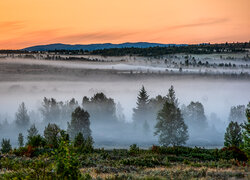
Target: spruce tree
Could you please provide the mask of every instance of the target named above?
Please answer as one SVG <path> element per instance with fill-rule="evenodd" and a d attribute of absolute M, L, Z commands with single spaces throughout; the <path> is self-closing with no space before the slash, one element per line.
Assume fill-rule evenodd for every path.
<path fill-rule="evenodd" d="M 24 137 L 21 132 L 20 134 L 19 132 L 18 139 L 18 143 L 19 147 L 23 147 L 24 143 Z"/>
<path fill-rule="evenodd" d="M 144 122 L 147 121 L 148 121 L 149 115 L 148 117 L 149 109 L 149 97 L 146 90 L 145 89 L 143 85 L 141 89 L 139 92 L 137 99 L 137 107 L 135 108 L 133 108 L 133 119 L 135 123 L 143 125 Z"/>
<path fill-rule="evenodd" d="M 242 142 L 242 138 L 241 129 L 240 125 L 236 122 L 231 121 L 228 126 L 226 130 L 226 132 L 224 136 L 224 146 L 229 147 L 233 146 L 238 147 L 239 147 Z"/>
<path fill-rule="evenodd" d="M 38 131 L 36 127 L 35 128 L 35 124 L 31 125 L 31 127 L 26 131 L 28 132 L 28 136 L 27 137 L 28 141 L 33 137 L 37 135 L 38 135 Z"/>
<path fill-rule="evenodd" d="M 159 135 L 159 143 L 163 145 L 164 146 L 168 146 L 170 145 L 177 146 L 185 144 L 188 139 L 188 134 L 187 127 L 185 123 L 180 110 L 177 106 L 178 102 L 175 96 L 175 92 L 173 86 L 171 86 L 168 93 L 166 101 L 163 107 L 158 113 L 157 119 L 157 123 L 155 127 L 156 128 L 155 135 Z"/>
<path fill-rule="evenodd" d="M 24 102 L 22 102 L 19 107 L 18 110 L 18 112 L 16 114 L 16 118 L 15 122 L 18 127 L 26 127 L 28 126 L 30 122 L 30 118 L 27 112 L 27 110 L 25 106 Z"/>
<path fill-rule="evenodd" d="M 10 152 L 12 148 L 10 143 L 10 139 L 4 139 L 3 137 L 1 144 L 1 152 L 4 153 L 9 153 Z"/>

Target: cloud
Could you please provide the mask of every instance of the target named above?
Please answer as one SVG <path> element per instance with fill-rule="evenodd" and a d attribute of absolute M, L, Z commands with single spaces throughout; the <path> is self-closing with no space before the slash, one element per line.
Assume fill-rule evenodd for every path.
<path fill-rule="evenodd" d="M 19 30 L 24 28 L 25 26 L 23 21 L 3 21 L 5 22 L 0 22 L 0 32 L 2 33 L 6 33 L 4 32 L 9 33 L 11 31 Z"/>
<path fill-rule="evenodd" d="M 209 18 L 207 19 L 201 19 L 194 23 L 193 23 L 178 25 L 166 28 L 169 29 L 173 30 L 175 29 L 190 28 L 204 26 L 208 26 L 218 24 L 224 23 L 230 20 L 226 18 L 215 19 L 217 18 Z"/>
<path fill-rule="evenodd" d="M 82 42 L 93 41 L 110 41 L 115 40 L 126 37 L 133 35 L 134 35 L 138 32 L 121 32 L 115 31 L 117 32 L 101 32 L 89 33 L 71 34 L 73 35 L 60 36 L 53 39 L 53 41 L 57 42 L 74 43 Z"/>

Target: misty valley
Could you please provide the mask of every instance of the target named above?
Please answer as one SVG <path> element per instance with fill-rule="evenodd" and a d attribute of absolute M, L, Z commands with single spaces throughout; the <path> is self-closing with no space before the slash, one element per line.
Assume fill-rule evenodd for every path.
<path fill-rule="evenodd" d="M 60 52 L 35 52 L 9 53 L 3 52 L 0 59 L 0 137 L 1 143 L 0 166 L 0 179 L 11 179 L 15 177 L 23 179 L 144 179 L 156 177 L 166 179 L 191 179 L 195 178 L 214 179 L 227 179 L 233 177 L 244 178 L 248 177 L 249 141 L 250 82 L 249 73 L 250 61 L 248 52 L 213 54 L 187 54 L 166 55 L 157 57 L 145 56 L 108 56 L 88 54 L 71 55 Z"/>

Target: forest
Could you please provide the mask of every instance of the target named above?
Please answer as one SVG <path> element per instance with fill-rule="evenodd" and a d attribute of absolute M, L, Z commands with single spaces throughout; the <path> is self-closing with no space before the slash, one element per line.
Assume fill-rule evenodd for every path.
<path fill-rule="evenodd" d="M 84 96 L 80 104 L 73 98 L 67 102 L 58 101 L 54 98 L 44 98 L 38 111 L 42 117 L 42 121 L 32 121 L 36 116 L 31 117 L 24 102 L 20 104 L 15 116 L 15 121 L 10 123 L 6 121 L 0 124 L 1 136 L 10 133 L 15 136 L 16 142 L 11 142 L 10 138 L 2 137 L 1 142 L 0 169 L 0 179 L 194 179 L 198 178 L 209 179 L 249 178 L 249 137 L 250 105 L 237 105 L 231 107 L 227 125 L 224 136 L 224 147 L 212 148 L 204 148 L 202 143 L 206 139 L 212 138 L 214 143 L 219 136 L 214 127 L 209 126 L 204 111 L 203 103 L 191 101 L 188 105 L 180 105 L 173 86 L 168 89 L 166 96 L 158 95 L 150 99 L 146 89 L 143 85 L 137 95 L 136 105 L 133 109 L 133 121 L 129 123 L 125 121 L 125 117 L 120 104 L 116 104 L 113 98 L 108 97 L 102 92 L 95 94 L 91 97 Z M 158 143 L 145 146 L 138 145 L 139 139 L 143 139 L 150 142 L 151 137 L 157 138 Z M 190 141 L 198 137 L 202 139 L 197 141 L 200 146 L 191 146 Z M 103 148 L 96 146 L 102 143 L 111 145 L 115 148 Z M 118 148 L 122 143 L 130 143 L 129 148 Z M 110 133 L 118 137 L 112 138 L 106 135 Z M 132 138 L 133 141 L 124 141 Z"/>

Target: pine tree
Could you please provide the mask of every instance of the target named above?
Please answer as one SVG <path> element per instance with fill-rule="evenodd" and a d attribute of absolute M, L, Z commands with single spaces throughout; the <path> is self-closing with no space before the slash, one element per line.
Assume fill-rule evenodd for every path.
<path fill-rule="evenodd" d="M 31 125 L 30 129 L 27 130 L 28 134 L 27 138 L 28 140 L 28 141 L 33 137 L 37 135 L 38 135 L 38 131 L 36 127 L 35 128 L 35 124 L 34 124 L 32 125 Z"/>
<path fill-rule="evenodd" d="M 70 123 L 68 123 L 68 130 L 67 128 L 68 134 L 69 134 L 71 139 L 73 140 L 77 134 L 81 132 L 86 140 L 89 137 L 91 137 L 90 123 L 89 118 L 90 117 L 88 112 L 83 109 L 79 107 L 78 106 L 72 114 L 72 118 Z"/>
<path fill-rule="evenodd" d="M 23 147 L 24 143 L 24 137 L 21 132 L 20 134 L 19 132 L 18 139 L 18 143 L 19 147 Z"/>
<path fill-rule="evenodd" d="M 239 147 L 242 142 L 242 138 L 241 129 L 240 125 L 236 122 L 231 121 L 228 126 L 226 130 L 226 132 L 224 136 L 224 145 L 227 147 L 236 146 L 234 147 Z"/>
<path fill-rule="evenodd" d="M 175 92 L 173 87 L 172 85 L 167 96 L 167 99 L 162 109 L 158 113 L 157 119 L 157 123 L 155 127 L 156 128 L 155 135 L 159 135 L 159 143 L 165 146 L 174 145 L 172 146 L 177 146 L 185 144 L 188 139 L 188 133 L 186 124 L 185 124 L 180 110 L 177 106 L 177 100 L 175 97 Z"/>
<path fill-rule="evenodd" d="M 1 152 L 4 153 L 9 153 L 10 152 L 12 148 L 10 143 L 10 139 L 4 139 L 3 137 L 1 144 Z"/>
<path fill-rule="evenodd" d="M 30 122 L 30 118 L 27 112 L 27 110 L 25 106 L 24 102 L 22 102 L 19 107 L 18 112 L 16 114 L 16 119 L 15 121 L 17 126 L 20 127 L 26 127 L 28 126 Z"/>
<path fill-rule="evenodd" d="M 149 97 L 146 90 L 145 89 L 143 85 L 141 89 L 139 92 L 137 99 L 137 107 L 135 108 L 133 108 L 133 118 L 134 122 L 138 124 L 139 123 L 141 123 L 142 126 L 144 122 L 148 120 L 149 106 Z"/>
<path fill-rule="evenodd" d="M 47 127 L 45 127 L 44 133 L 44 137 L 46 142 L 48 145 L 52 145 L 53 147 L 57 147 L 58 145 L 58 143 L 60 135 L 60 131 L 61 131 L 59 127 L 55 124 L 51 124 L 49 123 Z"/>

